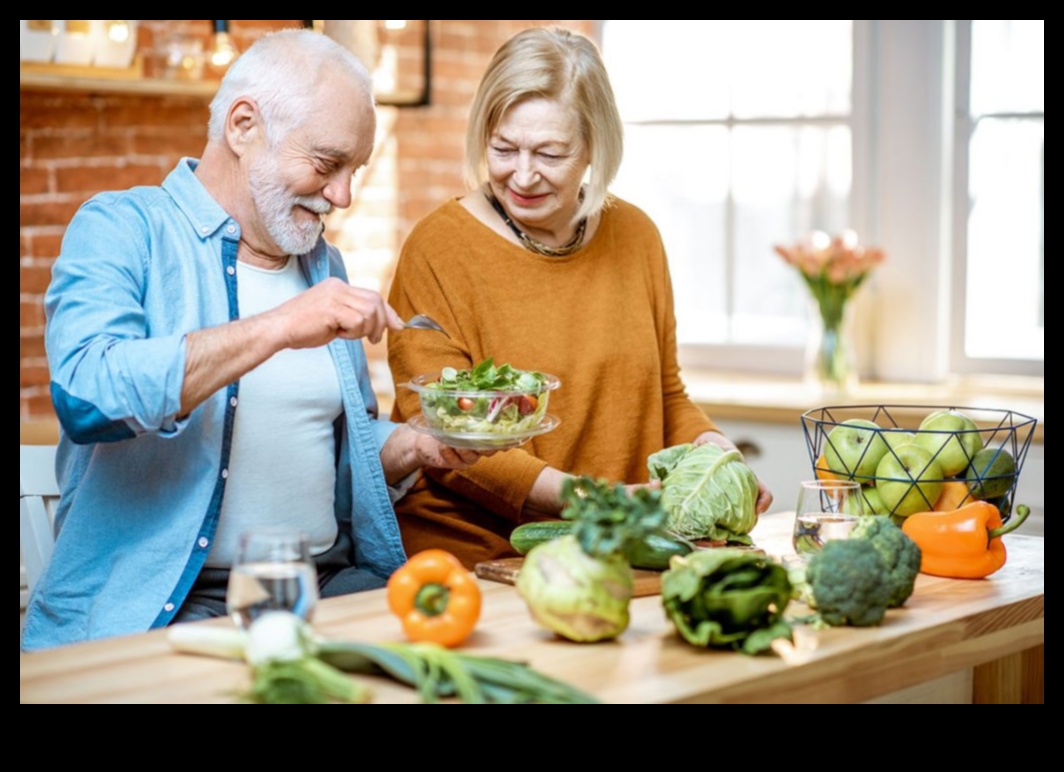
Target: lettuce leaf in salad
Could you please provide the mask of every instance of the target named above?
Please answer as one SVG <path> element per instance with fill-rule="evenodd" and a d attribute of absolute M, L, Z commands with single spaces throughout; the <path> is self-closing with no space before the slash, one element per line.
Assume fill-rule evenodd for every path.
<path fill-rule="evenodd" d="M 471 369 L 443 368 L 439 381 L 425 385 L 425 390 L 442 392 L 438 395 L 426 394 L 421 395 L 427 418 L 439 428 L 456 433 L 489 434 L 517 434 L 531 430 L 538 426 L 545 415 L 547 400 L 539 398 L 546 390 L 546 376 L 539 372 L 518 370 L 507 363 L 498 367 L 490 357 Z M 514 391 L 514 396 L 499 395 L 454 397 L 448 392 L 503 392 Z"/>
<path fill-rule="evenodd" d="M 493 358 L 488 358 L 473 368 L 461 370 L 447 367 L 442 370 L 440 380 L 433 384 L 427 384 L 428 388 L 451 391 L 506 391 L 539 392 L 543 387 L 547 379 L 542 373 L 517 369 L 508 364 L 496 367 Z"/>

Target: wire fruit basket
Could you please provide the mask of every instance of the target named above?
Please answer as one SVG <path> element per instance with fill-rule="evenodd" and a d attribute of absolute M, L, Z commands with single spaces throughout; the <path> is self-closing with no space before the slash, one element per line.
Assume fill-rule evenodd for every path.
<path fill-rule="evenodd" d="M 971 407 L 879 404 L 819 407 L 804 414 L 801 419 L 813 472 L 818 479 L 853 480 L 862 484 L 864 514 L 891 515 L 897 522 L 919 511 L 951 511 L 974 501 L 987 501 L 997 506 L 1006 522 L 1012 514 L 1016 493 L 1022 468 L 1037 428 L 1037 419 L 1014 411 Z"/>

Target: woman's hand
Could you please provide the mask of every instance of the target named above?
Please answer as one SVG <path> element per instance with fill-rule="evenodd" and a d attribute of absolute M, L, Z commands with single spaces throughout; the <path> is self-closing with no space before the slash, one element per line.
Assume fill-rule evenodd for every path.
<path fill-rule="evenodd" d="M 472 466 L 482 457 L 494 455 L 496 451 L 482 452 L 473 450 L 450 447 L 427 435 L 421 434 L 404 425 L 395 430 L 386 442 L 381 452 L 381 461 L 388 484 L 393 485 L 417 470 L 426 467 L 453 470 L 464 470 Z"/>
<path fill-rule="evenodd" d="M 629 496 L 634 495 L 638 490 L 643 489 L 658 491 L 662 491 L 662 485 L 660 481 L 654 480 L 647 483 L 639 484 L 634 484 L 625 486 L 625 490 Z"/>
<path fill-rule="evenodd" d="M 723 435 L 718 432 L 706 432 L 699 436 L 693 443 L 696 447 L 711 443 L 729 451 L 739 449 Z M 759 495 L 754 509 L 758 515 L 765 514 L 771 506 L 774 500 L 773 495 L 760 479 L 758 479 Z"/>

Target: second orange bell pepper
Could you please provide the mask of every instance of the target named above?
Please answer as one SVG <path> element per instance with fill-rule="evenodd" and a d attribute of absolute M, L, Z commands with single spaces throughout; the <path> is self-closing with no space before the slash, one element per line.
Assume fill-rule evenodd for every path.
<path fill-rule="evenodd" d="M 1007 550 L 1001 537 L 1019 528 L 1031 513 L 1027 506 L 1018 506 L 1015 515 L 1006 526 L 997 507 L 987 502 L 980 501 L 964 506 L 951 512 L 925 512 L 912 515 L 904 520 L 903 531 L 918 544 L 922 552 L 921 573 L 940 577 L 962 579 L 980 579 L 988 577 L 1002 568 L 1007 560 Z"/>
<path fill-rule="evenodd" d="M 461 645 L 472 633 L 479 619 L 482 600 L 479 585 L 455 556 L 443 550 L 431 549 L 416 555 L 391 576 L 387 588 L 389 608 L 401 621 L 407 637 L 414 642 L 428 642 L 451 648 Z"/>

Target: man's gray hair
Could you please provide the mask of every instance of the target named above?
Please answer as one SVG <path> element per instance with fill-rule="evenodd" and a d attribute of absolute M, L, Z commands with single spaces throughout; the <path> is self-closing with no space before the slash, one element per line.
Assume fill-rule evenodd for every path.
<path fill-rule="evenodd" d="M 270 142 L 275 144 L 283 133 L 295 127 L 307 112 L 317 92 L 315 86 L 326 69 L 335 68 L 346 72 L 365 89 L 367 99 L 372 100 L 372 79 L 370 73 L 354 53 L 327 36 L 308 30 L 291 29 L 268 34 L 257 41 L 231 65 L 210 105 L 208 136 L 209 141 L 219 141 L 223 139 L 227 117 L 232 105 L 240 98 L 250 98 L 255 101 L 262 115 Z"/>

